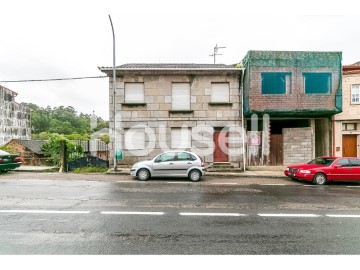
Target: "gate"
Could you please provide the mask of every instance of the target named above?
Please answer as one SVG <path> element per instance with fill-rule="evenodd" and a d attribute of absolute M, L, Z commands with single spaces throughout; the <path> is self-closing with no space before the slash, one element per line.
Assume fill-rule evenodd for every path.
<path fill-rule="evenodd" d="M 109 166 L 109 161 L 107 160 L 102 159 L 95 156 L 88 155 L 88 156 L 81 157 L 72 161 L 67 163 L 67 170 L 70 171 L 74 170 L 78 168 L 91 167 L 99 167 L 108 168 Z"/>

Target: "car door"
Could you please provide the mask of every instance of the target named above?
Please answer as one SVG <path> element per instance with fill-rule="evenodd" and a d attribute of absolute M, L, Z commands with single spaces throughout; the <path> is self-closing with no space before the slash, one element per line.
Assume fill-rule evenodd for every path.
<path fill-rule="evenodd" d="M 188 169 L 190 169 L 193 165 L 194 167 L 194 157 L 188 153 L 186 152 L 179 152 L 178 151 L 177 156 L 175 163 L 175 166 L 176 172 L 178 176 L 187 176 Z"/>
<path fill-rule="evenodd" d="M 332 176 L 332 180 L 348 180 L 351 178 L 352 170 L 351 164 L 350 164 L 349 160 L 345 158 L 341 158 L 335 163 L 331 171 Z"/>
<path fill-rule="evenodd" d="M 169 175 L 173 174 L 175 166 L 176 152 L 166 152 L 157 157 L 154 161 L 153 166 L 153 176 L 169 176 Z"/>
<path fill-rule="evenodd" d="M 349 180 L 353 180 L 360 181 L 360 159 L 354 158 L 353 158 L 349 159 L 349 160 L 351 164 L 352 172 L 352 178 Z"/>

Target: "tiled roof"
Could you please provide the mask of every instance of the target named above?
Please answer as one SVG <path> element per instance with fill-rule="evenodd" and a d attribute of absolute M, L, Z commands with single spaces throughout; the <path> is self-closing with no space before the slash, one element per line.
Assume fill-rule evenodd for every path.
<path fill-rule="evenodd" d="M 344 65 L 347 66 L 351 66 L 349 67 L 354 66 L 360 66 L 360 61 L 357 62 L 349 65 Z"/>
<path fill-rule="evenodd" d="M 14 139 L 14 141 L 16 141 L 20 144 L 21 144 L 26 147 L 32 151 L 37 154 L 44 154 L 43 150 L 42 152 L 42 146 L 47 142 L 44 140 L 28 140 Z"/>
<path fill-rule="evenodd" d="M 162 64 L 150 63 L 128 63 L 130 64 L 126 64 L 116 67 L 119 68 L 130 69 L 135 68 L 135 69 L 139 68 L 144 69 L 192 69 L 204 69 L 202 68 L 210 69 L 215 68 L 213 69 L 224 68 L 234 68 L 234 66 L 232 65 L 218 64 L 202 64 L 182 63 L 166 63 Z"/>

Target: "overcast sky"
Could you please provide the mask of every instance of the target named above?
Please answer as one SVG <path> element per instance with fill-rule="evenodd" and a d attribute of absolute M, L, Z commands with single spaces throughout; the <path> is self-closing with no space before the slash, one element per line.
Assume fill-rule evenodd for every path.
<path fill-rule="evenodd" d="M 98 70 L 98 66 L 112 66 L 112 34 L 108 15 L 110 14 L 114 24 L 116 39 L 116 64 L 135 63 L 214 63 L 210 56 L 216 44 L 227 47 L 217 59 L 217 63 L 231 64 L 240 62 L 248 50 L 292 50 L 315 51 L 343 51 L 343 65 L 360 61 L 360 26 L 356 1 L 345 0 L 339 1 L 330 0 L 325 2 L 312 0 L 292 1 L 275 0 L 269 1 L 261 0 L 241 1 L 223 0 L 219 1 L 175 0 L 131 0 L 113 1 L 109 0 L 93 1 L 39 1 L 14 0 L 1 2 L 0 29 L 0 81 L 61 78 L 104 75 Z M 93 111 L 104 119 L 108 119 L 108 79 L 88 79 L 82 80 L 43 82 L 9 83 L 0 82 L 0 84 L 18 93 L 17 102 L 31 102 L 43 107 L 48 106 L 73 106 L 78 112 L 89 113 Z"/>

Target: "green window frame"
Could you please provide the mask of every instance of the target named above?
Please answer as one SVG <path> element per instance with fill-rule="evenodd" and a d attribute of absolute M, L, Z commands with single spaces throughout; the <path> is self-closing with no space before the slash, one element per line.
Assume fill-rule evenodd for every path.
<path fill-rule="evenodd" d="M 304 89 L 304 93 L 307 94 L 330 94 L 332 90 L 332 74 L 327 72 L 326 73 L 324 72 L 312 73 L 308 72 L 310 73 L 303 73 Z"/>
<path fill-rule="evenodd" d="M 291 93 L 291 73 L 285 72 L 265 72 L 261 73 L 261 88 L 262 94 L 284 94 Z"/>

